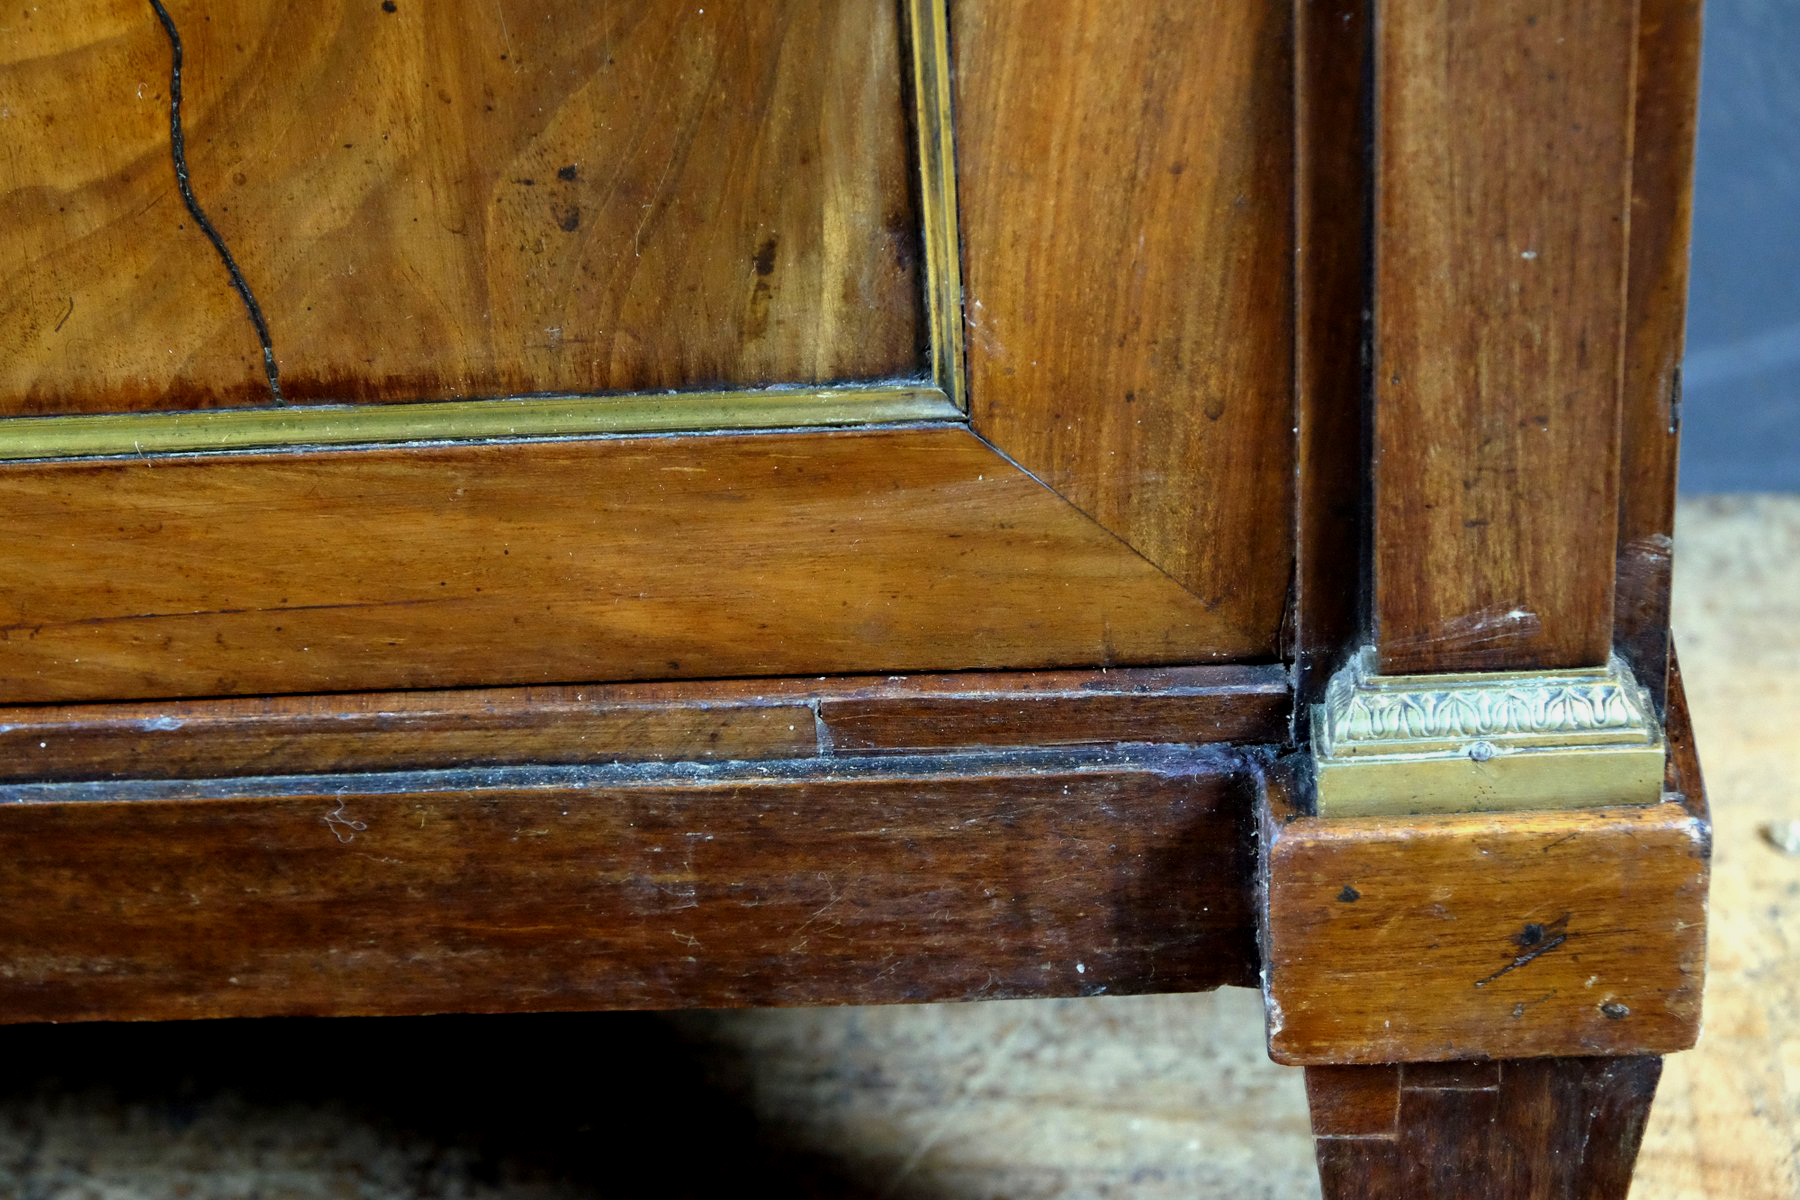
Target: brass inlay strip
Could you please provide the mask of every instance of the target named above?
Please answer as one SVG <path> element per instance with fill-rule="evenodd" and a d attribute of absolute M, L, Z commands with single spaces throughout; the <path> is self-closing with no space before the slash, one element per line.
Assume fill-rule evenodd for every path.
<path fill-rule="evenodd" d="M 961 305 L 946 0 L 906 0 L 904 11 L 910 37 L 917 129 L 927 328 L 930 341 L 930 382 L 595 396 L 563 395 L 470 400 L 47 416 L 0 418 L 0 462 L 404 442 L 831 427 L 962 419 L 966 410 Z"/>
<path fill-rule="evenodd" d="M 906 0 L 912 49 L 925 269 L 926 314 L 931 347 L 932 378 L 958 408 L 966 413 L 962 293 L 951 92 L 951 71 L 946 0 Z"/>
<path fill-rule="evenodd" d="M 0 422 L 0 461 L 204 452 L 306 445 L 330 445 L 783 428 L 822 428 L 870 424 L 961 419 L 962 413 L 937 389 L 923 384 L 753 391 L 533 397 L 437 402 L 161 412 L 135 414 L 16 418 Z"/>

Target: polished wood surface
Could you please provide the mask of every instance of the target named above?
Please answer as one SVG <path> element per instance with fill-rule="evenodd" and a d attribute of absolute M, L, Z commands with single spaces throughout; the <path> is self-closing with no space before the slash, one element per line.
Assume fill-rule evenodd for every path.
<path fill-rule="evenodd" d="M 1669 658 L 1670 582 L 1680 408 L 1680 363 L 1683 350 L 1699 68 L 1700 0 L 1641 0 L 1639 19 L 1621 434 L 1621 486 L 1614 630 L 1616 645 L 1660 704 L 1665 693 Z"/>
<path fill-rule="evenodd" d="M 1092 0 L 960 0 L 952 8 L 971 414 L 978 432 L 1216 609 L 1249 627 L 1272 629 L 1280 622 L 1290 580 L 1292 285 L 1290 21 L 1279 4 L 1209 6 L 1166 0 L 1119 5 Z"/>
<path fill-rule="evenodd" d="M 1636 1056 L 1609 1058 L 1559 1058 L 1387 1066 L 1308 1068 L 1307 1083 L 1324 1200 L 1625 1200 L 1661 1070 L 1660 1058 Z"/>
<path fill-rule="evenodd" d="M 880 760 L 859 769 L 827 764 L 807 770 L 642 768 L 461 777 L 337 777 L 259 793 L 183 785 L 120 784 L 8 791 L 0 811 L 0 959 L 0 1021 L 162 1018 L 287 1013 L 384 1013 L 841 1003 L 1190 990 L 1254 980 L 1248 781 L 1229 753 L 1174 749 L 1151 754 Z"/>
<path fill-rule="evenodd" d="M 734 676 L 1171 663 L 1272 657 L 1276 629 L 1238 626 L 1239 609 L 1207 606 L 959 426 L 921 429 L 449 446 L 375 451 L 35 464 L 0 468 L 0 504 L 10 521 L 0 545 L 0 700 L 36 702 Z"/>
<path fill-rule="evenodd" d="M 1619 414 L 1637 6 L 1560 0 L 1510 0 L 1478 5 L 1433 1 L 1384 5 L 1375 33 L 1376 121 L 1374 571 L 1375 626 L 1383 670 L 1393 673 L 1603 664 L 1611 649 L 1618 500 Z"/>
<path fill-rule="evenodd" d="M 168 1 L 183 52 L 182 119 L 191 187 L 261 306 L 287 400 L 394 400 L 883 378 L 924 372 L 919 246 L 899 7 L 890 0 L 655 0 L 626 4 L 509 0 L 283 3 Z M 0 13 L 0 104 L 9 150 L 0 167 L 0 413 L 83 412 L 269 403 L 260 345 L 243 302 L 177 191 L 170 131 L 171 40 L 145 0 L 87 0 Z"/>
<path fill-rule="evenodd" d="M 905 752 L 1156 743 L 1274 743 L 1285 737 L 1290 707 L 1288 681 L 1280 667 L 1215 666 L 1047 672 L 987 672 L 944 675 L 767 679 L 377 693 L 0 708 L 0 778 L 13 781 L 164 778 L 631 761 L 741 761 Z"/>

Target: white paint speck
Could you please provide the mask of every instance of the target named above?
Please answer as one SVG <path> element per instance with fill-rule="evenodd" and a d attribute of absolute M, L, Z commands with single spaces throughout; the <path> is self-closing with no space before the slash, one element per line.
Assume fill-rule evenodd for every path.
<path fill-rule="evenodd" d="M 1078 974 L 1085 974 L 1085 964 L 1081 962 L 1077 962 L 1075 968 Z"/>

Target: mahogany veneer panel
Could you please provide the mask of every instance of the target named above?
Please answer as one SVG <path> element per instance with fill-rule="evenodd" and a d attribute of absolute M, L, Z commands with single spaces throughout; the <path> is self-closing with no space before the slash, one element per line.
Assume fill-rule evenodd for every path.
<path fill-rule="evenodd" d="M 174 785 L 17 789 L 0 796 L 0 1021 L 847 1003 L 1188 990 L 1254 980 L 1249 794 L 1235 758 L 1221 753 L 1174 751 L 1144 758 L 889 760 L 863 767 L 612 770 L 413 778 L 324 777 L 253 791 Z"/>
<path fill-rule="evenodd" d="M 1273 657 L 1276 626 L 1243 627 L 1239 607 L 1206 605 L 959 426 L 916 429 L 448 446 L 317 453 L 22 464 L 0 469 L 0 700 L 39 702 L 645 679 L 1241 660 Z"/>
<path fill-rule="evenodd" d="M 1292 438 L 1292 78 L 1290 14 L 1279 4 L 1204 5 L 1185 0 L 959 0 L 952 8 L 971 414 L 980 433 L 1206 601 L 1265 628 L 1278 624 L 1290 582 Z"/>
<path fill-rule="evenodd" d="M 261 303 L 288 399 L 379 400 L 864 379 L 916 373 L 922 368 L 917 227 L 898 6 L 890 0 L 581 0 L 318 0 L 168 0 L 184 50 L 182 121 L 194 189 Z M 8 153 L 0 159 L 0 413 L 35 413 L 264 404 L 270 397 L 258 340 L 220 261 L 184 208 L 175 184 L 169 123 L 170 43 L 146 0 L 72 0 L 0 12 L 0 111 Z"/>
<path fill-rule="evenodd" d="M 1611 649 L 1618 500 L 1619 421 L 1637 4 L 1576 0 L 1421 0 L 1384 6 L 1375 27 L 1376 120 L 1374 605 L 1382 670 L 1394 673 L 1603 664 Z"/>

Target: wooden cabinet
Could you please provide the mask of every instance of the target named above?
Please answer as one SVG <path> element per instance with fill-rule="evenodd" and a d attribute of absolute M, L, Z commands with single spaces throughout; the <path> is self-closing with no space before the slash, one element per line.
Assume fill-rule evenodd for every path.
<path fill-rule="evenodd" d="M 1698 9 L 1685 1 L 1110 5 L 1084 0 L 645 0 L 620 2 L 88 0 L 0 16 L 0 854 L 0 1018 L 18 1020 L 891 1001 L 1266 986 L 1276 1054 L 1316 1068 L 1321 1114 L 1343 1088 L 1393 1089 L 1350 1033 L 1282 1036 L 1280 999 L 1333 965 L 1290 952 L 1284 929 L 1336 937 L 1308 889 L 1376 843 L 1424 887 L 1482 836 L 1530 851 L 1545 828 L 1593 850 L 1539 881 L 1547 895 L 1493 927 L 1538 928 L 1585 861 L 1628 864 L 1580 900 L 1599 922 L 1649 895 L 1667 922 L 1609 968 L 1606 1022 L 1444 989 L 1427 960 L 1398 982 L 1455 1036 L 1387 1039 L 1382 1060 L 1537 1060 L 1522 1080 L 1587 1054 L 1653 1056 L 1692 1041 L 1699 991 L 1643 964 L 1688 968 L 1703 921 L 1705 813 L 1690 755 L 1622 812 L 1571 772 L 1566 805 L 1429 820 L 1395 788 L 1380 835 L 1312 804 L 1328 680 L 1358 665 L 1503 715 L 1445 734 L 1476 766 L 1629 736 L 1685 747 L 1678 688 L 1669 690 L 1666 593 Z M 1585 670 L 1642 699 L 1626 729 L 1555 714 L 1520 725 L 1495 690 L 1568 695 Z M 1622 841 L 1653 825 L 1667 848 L 1640 872 Z M 1580 1069 L 1579 1087 L 1641 1087 L 1645 1072 Z M 1508 809 L 1505 787 L 1442 800 L 1435 807 Z M 1414 1134 L 1391 1124 L 1376 1139 L 1400 1163 Z M 1500 1181 L 1494 1195 L 1569 1195 Z"/>

